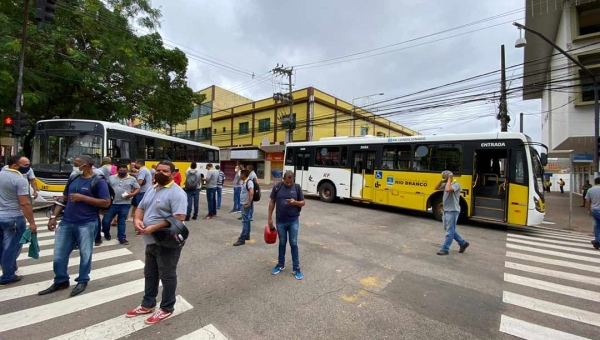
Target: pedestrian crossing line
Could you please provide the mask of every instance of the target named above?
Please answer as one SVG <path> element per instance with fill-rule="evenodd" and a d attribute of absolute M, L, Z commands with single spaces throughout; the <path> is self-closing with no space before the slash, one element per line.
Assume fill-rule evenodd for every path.
<path fill-rule="evenodd" d="M 518 253 L 507 251 L 506 256 L 523 260 L 541 263 L 570 268 L 577 269 L 585 271 L 590 272 L 600 273 L 600 267 L 566 261 L 550 259 L 542 257 Z"/>
<path fill-rule="evenodd" d="M 46 262 L 44 263 L 20 267 L 19 269 L 18 275 L 28 275 L 40 273 L 53 270 L 53 262 Z M 93 255 L 93 262 L 109 259 L 132 254 L 127 248 L 120 249 L 98 253 Z M 79 265 L 80 261 L 80 257 L 78 256 L 69 259 L 69 266 Z"/>
<path fill-rule="evenodd" d="M 571 241 L 559 240 L 542 237 L 537 237 L 521 235 L 513 234 L 508 234 L 507 237 L 510 238 L 524 239 L 526 240 L 537 241 L 554 244 L 558 244 L 574 246 L 586 247 L 590 247 L 591 245 L 590 241 Z"/>
<path fill-rule="evenodd" d="M 54 281 L 52 279 L 44 281 L 0 290 L 0 302 L 24 297 L 34 295 L 52 285 Z M 91 280 L 97 280 L 145 268 L 144 267 L 144 263 L 139 260 L 133 261 L 93 270 L 90 274 Z M 75 279 L 78 274 L 72 274 L 71 285 L 76 284 Z"/>
<path fill-rule="evenodd" d="M 501 315 L 500 331 L 507 334 L 520 338 L 528 340 L 545 340 L 549 339 L 560 340 L 589 340 L 589 339 L 568 333 L 527 322 L 517 319 L 509 317 L 505 315 Z"/>
<path fill-rule="evenodd" d="M 503 293 L 503 302 L 509 304 L 547 314 L 587 324 L 600 327 L 600 314 L 554 303 L 547 301 L 505 291 Z"/>
<path fill-rule="evenodd" d="M 562 250 L 579 253 L 587 254 L 596 255 L 600 256 L 600 251 L 593 249 L 590 243 L 590 249 L 585 249 L 569 247 L 547 244 L 543 242 L 535 242 L 524 240 L 509 238 L 507 238 L 507 242 L 510 242 L 536 246 L 550 248 L 558 250 Z M 600 260 L 600 257 L 597 259 Z"/>
<path fill-rule="evenodd" d="M 55 233 L 54 232 L 50 233 L 51 232 L 45 233 L 39 233 L 38 231 L 37 235 L 38 234 L 37 236 L 38 240 L 45 238 L 54 237 L 55 235 Z"/>
<path fill-rule="evenodd" d="M 537 289 L 578 298 L 596 302 L 600 302 L 600 293 L 596 292 L 564 285 L 557 284 L 541 280 L 533 279 L 508 273 L 504 273 L 504 280 L 507 282 L 516 284 Z"/>
<path fill-rule="evenodd" d="M 38 245 L 41 247 L 43 246 L 54 245 L 55 241 L 55 239 L 50 239 L 52 240 L 48 240 L 38 241 Z M 103 241 L 102 245 L 103 244 L 105 244 L 108 246 L 113 245 L 117 245 L 119 244 L 118 240 L 114 239 L 109 240 L 111 241 Z M 30 243 L 26 243 L 28 244 L 23 244 L 22 250 L 23 249 L 28 249 L 30 245 Z M 96 246 L 94 246 L 94 249 L 98 247 Z"/>
<path fill-rule="evenodd" d="M 149 315 L 132 318 L 128 318 L 124 316 L 125 310 L 123 314 L 119 316 L 91 326 L 83 329 L 78 330 L 50 339 L 51 340 L 77 340 L 81 339 L 90 340 L 115 340 L 129 335 L 140 330 L 152 326 L 145 324 L 144 321 Z M 172 315 L 168 320 L 189 310 L 193 309 L 193 306 L 187 302 L 184 298 L 178 295 L 176 299 L 175 309 Z"/>
<path fill-rule="evenodd" d="M 590 276 L 576 274 L 553 270 L 521 264 L 507 261 L 504 267 L 512 269 L 541 275 L 553 277 L 561 279 L 579 282 L 593 285 L 600 286 L 600 278 L 588 277 Z"/>
<path fill-rule="evenodd" d="M 508 248 L 531 252 L 549 255 L 566 258 L 589 262 L 598 263 L 600 260 L 600 258 L 583 256 L 566 253 L 549 250 L 544 249 L 540 249 L 526 246 L 516 245 L 508 243 L 506 246 Z"/>
<path fill-rule="evenodd" d="M 144 291 L 145 278 L 92 292 L 65 299 L 60 301 L 39 306 L 6 314 L 0 315 L 1 322 L 0 325 L 0 333 L 11 330 L 49 320 L 80 311 L 126 297 L 131 295 L 140 293 Z"/>
<path fill-rule="evenodd" d="M 215 327 L 211 324 L 210 324 L 194 332 L 183 336 L 176 339 L 177 340 L 227 340 L 227 338 Z"/>
<path fill-rule="evenodd" d="M 525 234 L 532 234 L 538 236 L 549 236 L 560 237 L 566 239 L 580 240 L 585 241 L 591 239 L 587 236 L 582 234 L 576 233 L 569 233 L 557 231 L 538 230 L 534 229 L 509 229 L 512 231 L 516 231 Z"/>
<path fill-rule="evenodd" d="M 572 238 L 570 237 L 566 238 L 562 236 L 559 236 L 547 234 L 521 233 L 523 234 L 510 234 L 506 236 L 511 236 L 519 235 L 531 237 L 538 237 L 550 239 L 561 240 L 565 240 L 577 242 L 582 242 L 588 244 L 592 244 L 589 242 L 593 239 L 591 238 Z"/>
<path fill-rule="evenodd" d="M 51 248 L 47 249 L 42 249 L 40 252 L 39 257 L 41 258 L 51 256 L 53 256 L 53 250 L 54 249 Z M 118 244 L 118 242 L 112 242 L 112 239 L 111 242 L 104 242 L 99 246 L 94 246 L 94 254 L 98 248 L 103 248 L 111 246 L 114 246 Z M 27 252 L 22 252 L 19 256 L 17 260 L 17 261 L 21 261 L 29 259 Z M 78 252 L 79 250 L 74 248 L 74 252 Z"/>

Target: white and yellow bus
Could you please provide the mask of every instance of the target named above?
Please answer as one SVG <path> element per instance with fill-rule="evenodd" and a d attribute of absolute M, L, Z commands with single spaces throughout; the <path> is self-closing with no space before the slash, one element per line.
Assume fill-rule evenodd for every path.
<path fill-rule="evenodd" d="M 541 144 L 532 142 L 530 138 L 520 133 L 490 133 L 383 138 L 370 136 L 325 138 L 314 142 L 296 142 L 287 144 L 285 156 L 285 170 L 294 171 L 296 183 L 300 184 L 305 192 L 319 195 L 322 202 L 333 202 L 337 197 L 421 211 L 431 210 L 435 219 L 442 220 L 442 192 L 434 190 L 443 170 L 451 170 L 462 187 L 461 200 L 461 210 L 464 217 L 503 224 L 536 226 L 543 222 L 545 211 L 543 187 L 543 167 L 547 162 L 547 153 L 538 154 L 535 146 L 547 147 Z"/>
<path fill-rule="evenodd" d="M 36 174 L 39 193 L 37 201 L 48 201 L 53 202 L 55 198 L 61 196 L 67 181 L 73 170 L 74 157 L 85 154 L 94 158 L 95 164 L 99 167 L 103 157 L 107 156 L 111 157 L 114 164 L 128 164 L 132 161 L 142 159 L 146 161 L 146 166 L 150 167 L 162 160 L 170 160 L 180 169 L 183 183 L 185 182 L 185 172 L 192 161 L 196 161 L 201 172 L 206 174 L 206 163 L 219 163 L 219 148 L 212 146 L 109 122 L 89 120 L 55 119 L 37 122 L 33 141 L 32 156 L 32 166 Z"/>

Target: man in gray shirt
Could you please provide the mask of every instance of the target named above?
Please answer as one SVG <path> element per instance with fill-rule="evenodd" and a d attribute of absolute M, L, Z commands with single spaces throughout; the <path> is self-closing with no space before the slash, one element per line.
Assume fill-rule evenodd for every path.
<path fill-rule="evenodd" d="M 132 198 L 140 191 L 140 186 L 135 177 L 129 175 L 126 163 L 118 166 L 118 171 L 117 175 L 109 177 L 108 184 L 113 188 L 115 195 L 113 202 L 107 214 L 104 215 L 102 222 L 102 231 L 107 240 L 111 240 L 110 230 L 110 226 L 113 219 L 117 216 L 117 235 L 120 245 L 129 245 L 129 242 L 126 237 L 126 221 L 131 205 Z"/>
<path fill-rule="evenodd" d="M 206 192 L 208 207 L 208 213 L 204 219 L 206 220 L 211 219 L 216 216 L 217 212 L 216 213 L 216 208 L 217 204 L 216 199 L 217 185 L 219 177 L 219 171 L 214 169 L 213 164 L 209 163 L 206 168 L 207 168 L 207 174 L 204 180 L 206 187 Z"/>
<path fill-rule="evenodd" d="M 459 253 L 463 253 L 470 244 L 460 236 L 456 230 L 456 226 L 460 213 L 460 198 L 461 188 L 460 183 L 454 180 L 452 172 L 446 170 L 442 172 L 442 180 L 437 185 L 435 189 L 438 190 L 444 190 L 443 197 L 443 225 L 446 232 L 446 237 L 441 249 L 436 255 L 449 255 L 449 249 L 453 241 L 456 240 L 460 247 Z"/>
<path fill-rule="evenodd" d="M 38 196 L 38 191 L 35 174 L 33 169 L 30 167 L 29 171 L 25 174 L 23 174 L 23 176 L 30 184 L 33 191 L 32 193 L 35 200 Z M 5 165 L 1 170 L 5 170 L 9 169 L 9 165 Z"/>
<path fill-rule="evenodd" d="M 22 277 L 15 274 L 17 267 L 16 260 L 20 253 L 21 249 L 20 239 L 26 229 L 26 219 L 30 224 L 30 228 L 33 233 L 37 232 L 37 227 L 34 219 L 32 207 L 29 197 L 29 182 L 23 177 L 30 169 L 30 163 L 28 158 L 18 155 L 9 157 L 7 169 L 0 172 L 0 216 L 0 250 L 2 255 L 0 261 L 2 272 L 0 279 L 0 285 L 5 285 L 20 281 Z"/>
<path fill-rule="evenodd" d="M 592 217 L 594 221 L 594 240 L 590 241 L 595 249 L 600 249 L 600 177 L 594 178 L 594 186 L 587 191 L 585 198 L 589 213 Z"/>
<path fill-rule="evenodd" d="M 135 210 L 143 198 L 145 193 L 152 187 L 152 183 L 153 177 L 150 171 L 146 168 L 144 160 L 137 160 L 135 164 L 136 169 L 138 169 L 137 178 L 138 183 L 140 186 L 140 190 L 133 199 L 132 202 L 133 210 L 132 214 L 135 214 Z"/>
<path fill-rule="evenodd" d="M 244 245 L 246 240 L 250 240 L 251 224 L 251 220 L 250 216 L 253 210 L 254 183 L 248 178 L 249 174 L 248 170 L 242 170 L 240 173 L 240 177 L 243 182 L 241 192 L 240 198 L 242 207 L 242 231 L 236 243 L 233 244 L 233 246 L 239 246 Z"/>
<path fill-rule="evenodd" d="M 146 245 L 144 274 L 145 278 L 145 291 L 141 305 L 127 312 L 125 317 L 135 317 L 141 315 L 154 313 L 144 321 L 147 325 L 157 323 L 172 315 L 176 299 L 177 277 L 177 266 L 182 248 L 169 248 L 157 245 L 151 234 L 162 228 L 169 227 L 169 223 L 165 219 L 172 216 L 181 221 L 185 220 L 187 197 L 183 189 L 174 183 L 173 178 L 175 167 L 170 161 L 162 161 L 157 165 L 155 175 L 156 185 L 146 192 L 135 213 L 134 225 L 137 234 L 142 235 L 143 240 Z M 156 300 L 159 288 L 159 280 L 163 282 L 162 299 L 159 309 L 155 312 Z"/>

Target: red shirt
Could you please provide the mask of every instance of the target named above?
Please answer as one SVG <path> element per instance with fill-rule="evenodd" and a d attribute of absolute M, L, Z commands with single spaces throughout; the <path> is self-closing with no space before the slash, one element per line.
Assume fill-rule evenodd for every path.
<path fill-rule="evenodd" d="M 175 183 L 179 186 L 181 186 L 182 177 L 180 173 L 181 172 L 175 172 L 173 176 L 173 179 Z"/>

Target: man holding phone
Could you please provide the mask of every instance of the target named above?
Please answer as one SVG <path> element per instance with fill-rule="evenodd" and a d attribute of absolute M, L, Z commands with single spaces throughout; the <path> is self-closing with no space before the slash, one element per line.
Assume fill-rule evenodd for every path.
<path fill-rule="evenodd" d="M 458 218 L 460 214 L 460 197 L 461 187 L 459 183 L 453 179 L 453 173 L 447 170 L 442 172 L 442 180 L 436 186 L 435 190 L 444 190 L 443 195 L 443 225 L 446 232 L 446 236 L 445 241 L 437 255 L 448 255 L 453 240 L 456 240 L 460 246 L 459 253 L 463 253 L 469 245 L 456 231 L 456 226 Z"/>

